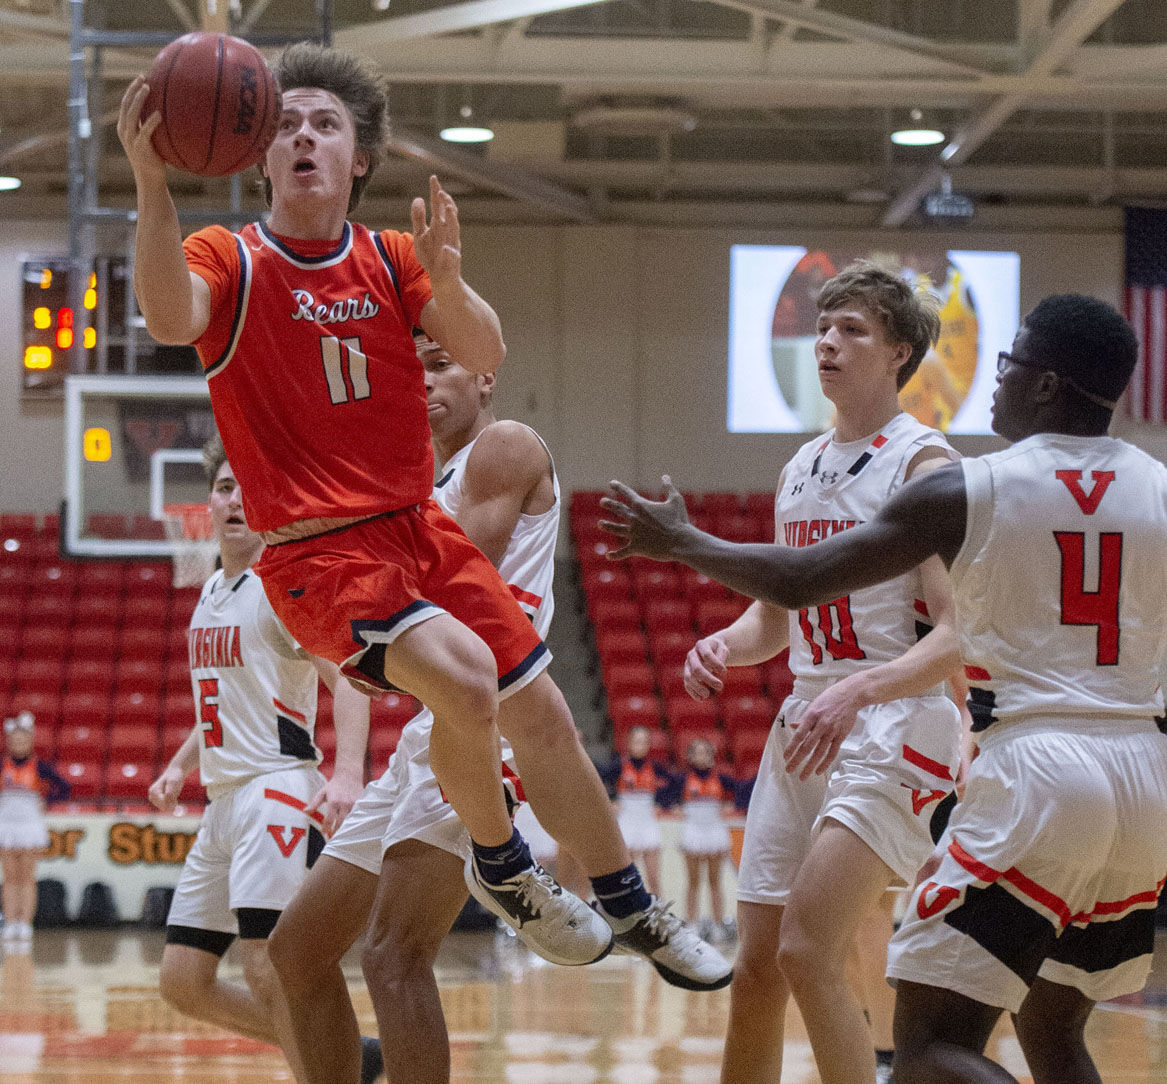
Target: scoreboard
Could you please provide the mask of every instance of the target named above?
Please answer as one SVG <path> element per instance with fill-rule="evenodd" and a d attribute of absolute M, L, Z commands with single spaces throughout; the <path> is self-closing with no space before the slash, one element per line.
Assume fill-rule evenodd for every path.
<path fill-rule="evenodd" d="M 72 289 L 73 266 L 68 259 L 27 257 L 22 263 L 22 343 L 21 394 L 28 398 L 61 397 L 66 373 L 73 371 L 84 373 L 197 373 L 201 371 L 193 348 L 161 346 L 145 330 L 144 320 L 131 307 L 131 271 L 125 257 L 100 257 L 81 283 L 81 289 Z M 81 362 L 75 370 L 70 368 L 75 346 L 80 348 Z"/>

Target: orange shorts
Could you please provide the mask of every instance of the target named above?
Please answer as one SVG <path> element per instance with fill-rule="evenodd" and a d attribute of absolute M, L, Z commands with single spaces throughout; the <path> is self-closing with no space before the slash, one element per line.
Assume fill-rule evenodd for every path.
<path fill-rule="evenodd" d="M 382 665 L 359 665 L 368 650 L 382 651 L 406 630 L 445 611 L 473 630 L 492 649 L 498 670 L 500 693 L 506 695 L 524 686 L 550 663 L 550 653 L 492 564 L 433 500 L 360 522 L 336 531 L 266 548 L 256 568 L 273 609 L 304 650 L 339 664 L 346 677 L 374 693 L 393 688 L 384 679 Z"/>

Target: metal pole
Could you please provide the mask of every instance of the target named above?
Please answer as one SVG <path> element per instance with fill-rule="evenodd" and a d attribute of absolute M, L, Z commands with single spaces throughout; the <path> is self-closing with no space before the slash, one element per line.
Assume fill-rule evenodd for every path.
<path fill-rule="evenodd" d="M 83 220 L 82 212 L 86 197 L 85 154 L 86 143 L 92 136 L 92 127 L 89 114 L 85 65 L 85 47 L 80 43 L 84 24 L 84 0 L 69 0 L 70 27 L 69 86 L 69 136 L 67 152 L 68 180 L 70 270 L 67 297 L 74 319 L 73 342 L 68 354 L 68 370 L 77 373 L 85 371 L 82 319 L 84 295 L 92 265 L 94 242 L 93 228 Z"/>

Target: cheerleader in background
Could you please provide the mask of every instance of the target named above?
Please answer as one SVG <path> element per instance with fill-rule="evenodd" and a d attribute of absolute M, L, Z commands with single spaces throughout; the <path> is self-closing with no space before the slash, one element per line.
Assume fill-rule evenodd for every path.
<path fill-rule="evenodd" d="M 686 752 L 686 771 L 680 785 L 680 799 L 683 815 L 681 849 L 684 854 L 688 876 L 687 915 L 692 923 L 698 922 L 701 875 L 704 869 L 709 889 L 713 927 L 703 935 L 709 938 L 730 938 L 736 936 L 736 924 L 726 920 L 721 880 L 722 868 L 730 853 L 730 833 L 722 813 L 727 806 L 735 805 L 742 809 L 748 802 L 748 786 L 729 776 L 715 771 L 716 752 L 712 743 L 705 738 L 696 738 L 689 742 Z"/>
<path fill-rule="evenodd" d="M 661 833 L 657 818 L 657 806 L 673 782 L 669 771 L 650 759 L 651 733 L 646 727 L 638 726 L 629 731 L 627 743 L 627 753 L 619 759 L 615 786 L 619 827 L 633 860 L 641 867 L 649 892 L 660 894 L 660 861 Z"/>
<path fill-rule="evenodd" d="M 4 918 L 3 941 L 10 951 L 26 947 L 30 943 L 37 896 L 35 872 L 38 859 L 50 842 L 44 815 L 45 804 L 68 798 L 70 785 L 49 765 L 33 755 L 34 718 L 31 712 L 23 711 L 4 721 L 5 756 L 0 765 L 0 871 L 3 877 L 2 905 Z"/>

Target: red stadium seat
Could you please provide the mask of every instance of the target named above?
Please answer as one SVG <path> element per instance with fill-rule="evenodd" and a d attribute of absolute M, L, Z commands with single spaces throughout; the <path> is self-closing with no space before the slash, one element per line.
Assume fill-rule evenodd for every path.
<path fill-rule="evenodd" d="M 100 538 L 124 538 L 127 526 L 126 516 L 122 514 L 102 513 L 93 513 L 88 516 L 85 525 L 85 533 L 94 535 Z"/>
<path fill-rule="evenodd" d="M 193 719 L 185 725 L 167 726 L 162 729 L 159 747 L 159 768 L 164 767 L 182 745 L 191 731 Z"/>
<path fill-rule="evenodd" d="M 36 534 L 38 529 L 36 513 L 23 513 L 9 512 L 0 514 L 0 536 L 32 537 Z"/>
<path fill-rule="evenodd" d="M 104 592 L 114 591 L 121 593 L 124 587 L 126 576 L 126 564 L 121 561 L 90 561 L 80 565 L 78 571 L 78 581 L 81 589 L 87 592 L 97 590 Z"/>
<path fill-rule="evenodd" d="M 695 605 L 707 600 L 721 600 L 729 597 L 729 593 L 724 586 L 704 575 L 686 568 L 681 570 L 682 588 L 683 595 Z"/>
<path fill-rule="evenodd" d="M 80 761 L 62 760 L 58 752 L 58 771 L 71 786 L 70 799 L 84 801 L 96 799 L 101 794 L 102 780 L 102 768 L 98 763 L 91 761 Z"/>
<path fill-rule="evenodd" d="M 647 662 L 647 641 L 644 635 L 638 631 L 613 630 L 596 634 L 597 651 L 602 665 L 623 662 Z"/>
<path fill-rule="evenodd" d="M 163 702 L 162 713 L 163 726 L 168 730 L 172 728 L 182 729 L 184 733 L 189 733 L 196 720 L 195 706 L 191 687 L 189 683 L 184 690 L 174 690 L 167 693 Z"/>
<path fill-rule="evenodd" d="M 66 627 L 72 623 L 74 610 L 74 599 L 70 596 L 54 594 L 42 594 L 32 593 L 27 598 L 24 610 L 26 624 L 36 624 Z"/>
<path fill-rule="evenodd" d="M 20 651 L 22 656 L 33 659 L 61 659 L 69 652 L 69 639 L 59 627 L 32 625 L 23 630 L 20 640 Z"/>
<path fill-rule="evenodd" d="M 723 688 L 719 695 L 723 698 L 746 696 L 760 696 L 762 692 L 762 673 L 759 667 L 753 666 L 746 667 L 731 667 L 723 679 Z"/>
<path fill-rule="evenodd" d="M 73 609 L 73 620 L 77 627 L 107 627 L 120 625 L 124 606 L 122 592 L 112 585 L 96 585 L 91 589 L 84 589 L 76 599 Z"/>
<path fill-rule="evenodd" d="M 180 656 L 171 656 L 165 663 L 163 669 L 163 680 L 166 691 L 190 691 L 191 685 L 189 659 L 184 655 Z"/>
<path fill-rule="evenodd" d="M 117 652 L 123 661 L 139 659 L 153 662 L 156 666 L 160 664 L 165 651 L 167 633 L 165 629 L 157 626 L 145 627 L 136 627 L 129 625 L 123 628 Z"/>
<path fill-rule="evenodd" d="M 637 567 L 632 577 L 637 596 L 642 602 L 659 599 L 674 599 L 680 597 L 682 592 L 681 578 L 678 572 L 672 567 L 655 564 L 649 568 Z"/>
<path fill-rule="evenodd" d="M 752 516 L 740 515 L 720 516 L 713 520 L 710 525 L 710 531 L 719 537 L 736 542 L 750 542 L 761 541 L 758 521 Z"/>
<path fill-rule="evenodd" d="M 743 613 L 749 604 L 749 600 L 739 596 L 722 600 L 711 599 L 696 603 L 695 611 L 696 625 L 701 636 L 705 636 L 729 626 Z"/>
<path fill-rule="evenodd" d="M 644 726 L 650 729 L 659 728 L 661 717 L 661 704 L 655 696 L 628 696 L 626 697 L 608 697 L 608 713 L 612 721 L 615 733 L 621 734 L 636 726 Z"/>
<path fill-rule="evenodd" d="M 169 604 L 168 595 L 128 591 L 121 604 L 123 623 L 126 627 L 163 630 L 170 627 Z"/>
<path fill-rule="evenodd" d="M 117 691 L 138 691 L 157 690 L 162 684 L 164 671 L 161 656 L 148 659 L 130 658 L 120 662 L 117 667 Z"/>
<path fill-rule="evenodd" d="M 389 693 L 370 703 L 370 730 L 384 728 L 401 728 L 421 710 L 421 704 L 413 697 L 403 693 Z"/>
<path fill-rule="evenodd" d="M 678 731 L 716 729 L 719 716 L 719 705 L 715 699 L 694 700 L 686 694 L 670 696 L 665 703 L 665 713 L 670 729 L 674 732 Z"/>
<path fill-rule="evenodd" d="M 58 729 L 56 719 L 37 719 L 34 732 L 34 753 L 40 758 L 47 760 L 55 760 L 55 752 Z"/>
<path fill-rule="evenodd" d="M 103 730 L 110 724 L 110 700 L 104 693 L 68 692 L 62 697 L 60 711 L 62 722 L 67 725 L 91 728 L 95 730 Z"/>
<path fill-rule="evenodd" d="M 323 754 L 326 761 L 332 760 L 337 744 L 337 736 L 334 727 L 330 724 L 317 727 L 314 734 L 314 742 Z"/>
<path fill-rule="evenodd" d="M 778 703 L 785 699 L 792 692 L 794 679 L 788 664 L 788 651 L 784 651 L 779 655 L 765 663 L 762 668 L 764 686 L 771 699 Z"/>
<path fill-rule="evenodd" d="M 605 490 L 577 490 L 572 492 L 569 501 L 570 513 L 573 517 L 579 513 L 594 514 L 598 515 L 602 510 L 600 504 L 601 499 L 607 494 Z"/>
<path fill-rule="evenodd" d="M 125 585 L 127 592 L 132 595 L 137 594 L 169 595 L 171 588 L 171 566 L 163 561 L 156 562 L 136 562 L 128 566 Z"/>
<path fill-rule="evenodd" d="M 683 665 L 673 665 L 673 666 L 657 668 L 657 681 L 666 700 L 673 697 L 688 696 L 684 686 L 684 680 Z"/>
<path fill-rule="evenodd" d="M 686 656 L 696 641 L 696 635 L 690 630 L 664 629 L 650 632 L 648 637 L 650 650 L 659 672 L 670 670 L 680 670 Z"/>
<path fill-rule="evenodd" d="M 187 628 L 201 593 L 201 587 L 193 587 L 191 588 L 175 588 L 172 593 L 172 604 L 171 617 L 172 627 Z"/>
<path fill-rule="evenodd" d="M 745 495 L 744 508 L 746 514 L 761 519 L 767 519 L 773 524 L 775 507 L 775 492 L 756 492 Z"/>
<path fill-rule="evenodd" d="M 700 508 L 706 513 L 718 517 L 723 517 L 741 514 L 742 510 L 742 501 L 739 494 L 730 492 L 710 492 L 702 495 L 700 502 Z"/>
<path fill-rule="evenodd" d="M 156 736 L 160 714 L 160 702 L 156 691 L 151 689 L 146 691 L 137 690 L 120 692 L 114 698 L 111 711 L 112 723 L 115 730 L 146 727 Z"/>
<path fill-rule="evenodd" d="M 69 692 L 89 692 L 108 696 L 114 689 L 115 662 L 111 659 L 103 660 L 78 660 L 69 662 L 66 673 L 66 686 Z"/>
<path fill-rule="evenodd" d="M 57 758 L 69 761 L 81 761 L 98 764 L 104 762 L 107 743 L 106 728 L 83 725 L 75 725 L 67 722 L 59 728 L 57 742 Z"/>
<path fill-rule="evenodd" d="M 632 581 L 625 569 L 617 564 L 610 567 L 595 569 L 582 574 L 581 583 L 589 608 L 593 603 L 628 600 L 633 597 Z"/>
<path fill-rule="evenodd" d="M 38 729 L 43 722 L 55 729 L 61 717 L 61 695 L 59 689 L 46 692 L 17 691 L 5 697 L 6 705 L 4 715 L 9 716 L 26 709 L 33 713 Z"/>
<path fill-rule="evenodd" d="M 643 601 L 642 610 L 645 626 L 650 631 L 674 629 L 683 632 L 692 630 L 692 610 L 689 602 L 683 598 L 662 598 Z"/>
<path fill-rule="evenodd" d="M 647 663 L 613 663 L 602 668 L 602 678 L 609 697 L 647 697 L 654 696 L 656 691 L 656 682 L 653 670 Z"/>
<path fill-rule="evenodd" d="M 131 517 L 129 528 L 129 537 L 134 539 L 155 540 L 164 540 L 166 536 L 164 524 L 146 514 L 136 514 Z"/>
<path fill-rule="evenodd" d="M 383 726 L 378 728 L 370 734 L 369 745 L 369 751 L 373 777 L 378 777 L 383 774 L 387 767 L 389 759 L 398 746 L 401 735 L 401 729 L 390 726 Z"/>
<path fill-rule="evenodd" d="M 154 763 L 152 755 L 149 760 L 118 757 L 112 758 L 103 776 L 103 791 L 106 799 L 119 800 L 146 801 L 148 789 L 154 778 Z"/>
<path fill-rule="evenodd" d="M 598 600 L 589 604 L 589 614 L 597 631 L 622 630 L 639 630 L 640 622 L 640 608 L 632 598 L 628 597 L 620 600 L 603 602 Z"/>
<path fill-rule="evenodd" d="M 117 624 L 90 624 L 76 625 L 71 631 L 69 637 L 69 654 L 71 659 L 100 660 L 108 660 L 114 655 L 119 633 Z"/>
<path fill-rule="evenodd" d="M 156 725 L 123 723 L 116 715 L 109 731 L 108 746 L 112 757 L 146 760 L 153 763 L 160 732 Z"/>
<path fill-rule="evenodd" d="M 189 619 L 183 623 L 172 623 L 164 634 L 166 645 L 165 653 L 169 659 L 179 657 L 186 662 L 189 657 L 188 645 Z"/>
<path fill-rule="evenodd" d="M 179 795 L 179 802 L 185 805 L 196 805 L 205 803 L 207 799 L 205 788 L 201 785 L 199 772 L 197 770 L 188 774 Z"/>
<path fill-rule="evenodd" d="M 734 732 L 746 730 L 762 730 L 768 732 L 777 712 L 776 704 L 763 696 L 751 696 L 747 695 L 727 698 L 721 703 L 721 712 L 727 731 Z"/>
<path fill-rule="evenodd" d="M 742 730 L 731 735 L 731 749 L 735 774 L 740 778 L 749 778 L 757 774 L 759 763 L 770 732 L 759 730 Z"/>
<path fill-rule="evenodd" d="M 33 656 L 22 658 L 15 664 L 15 688 L 28 692 L 43 693 L 59 693 L 62 687 L 65 671 L 64 664 L 60 658 L 42 658 Z"/>

